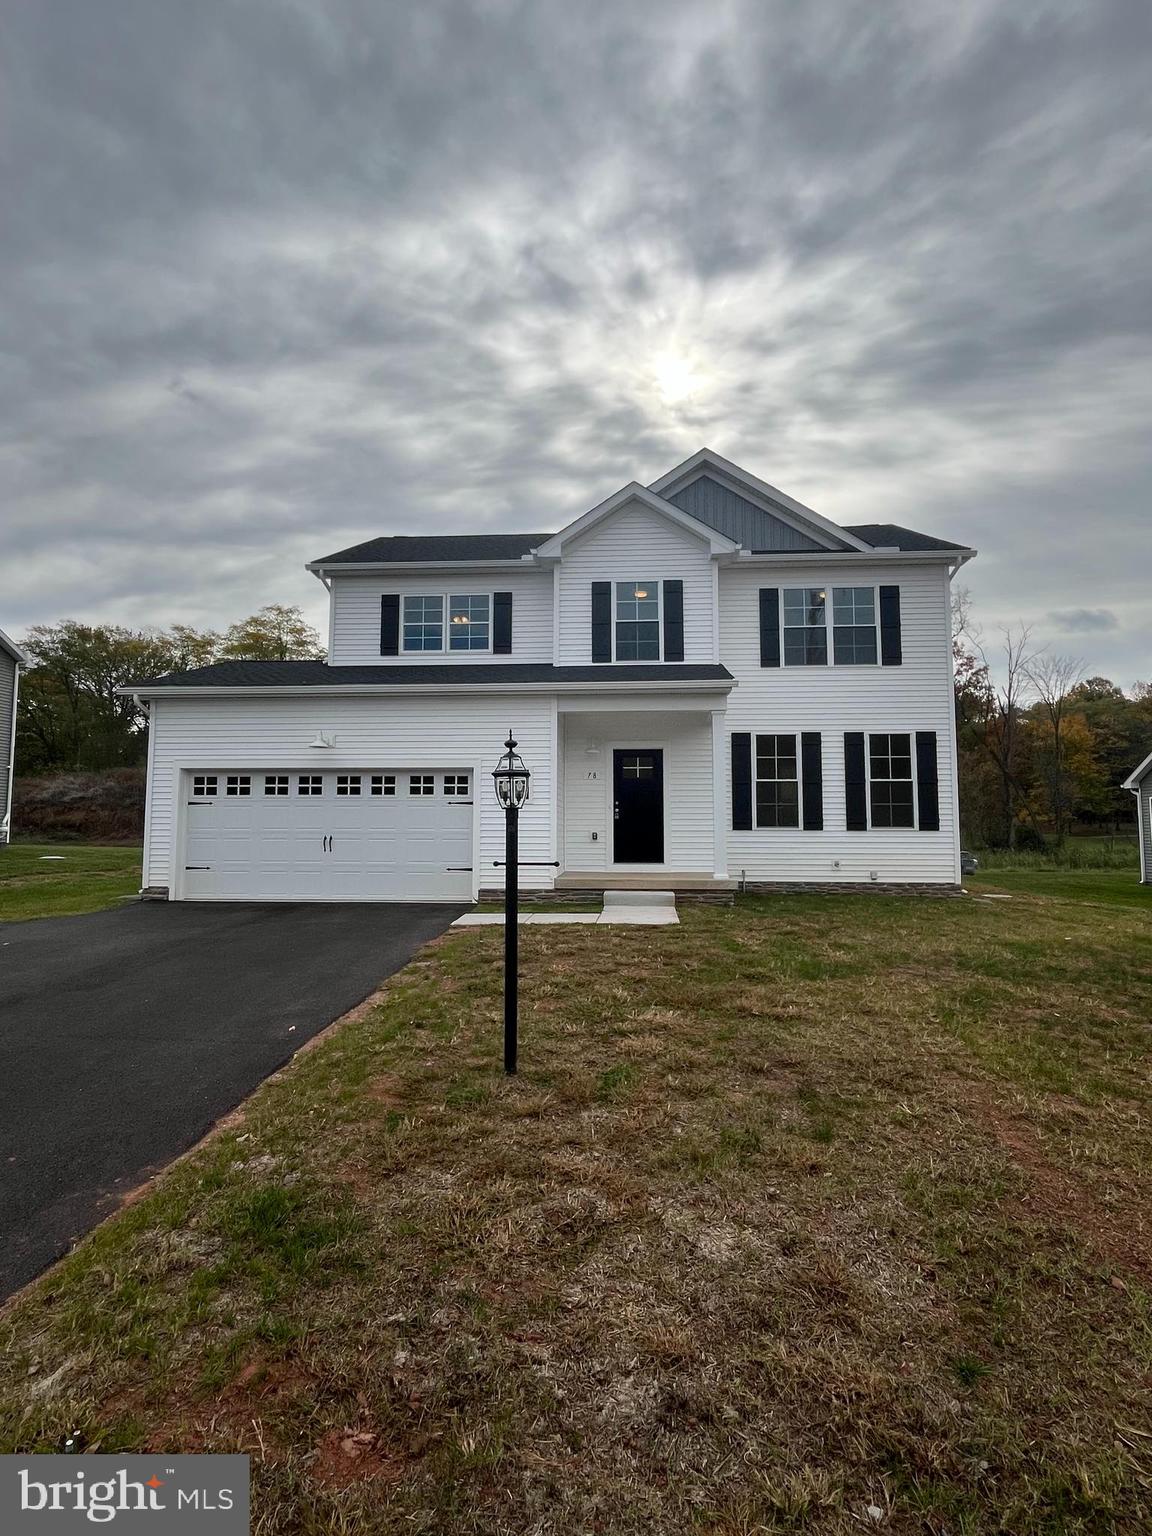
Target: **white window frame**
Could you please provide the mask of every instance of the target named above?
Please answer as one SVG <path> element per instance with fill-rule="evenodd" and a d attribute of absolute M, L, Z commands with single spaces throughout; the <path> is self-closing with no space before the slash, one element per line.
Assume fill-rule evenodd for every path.
<path fill-rule="evenodd" d="M 837 666 L 849 669 L 880 667 L 882 662 L 880 623 L 879 584 L 852 582 L 835 585 L 827 583 L 797 587 L 780 587 L 779 624 L 780 665 L 800 671 L 813 670 L 819 666 L 833 667 Z M 873 597 L 874 629 L 876 645 L 876 656 L 874 662 L 837 662 L 835 655 L 835 594 L 837 590 L 871 590 Z M 785 621 L 785 593 L 789 591 L 814 591 L 823 591 L 825 595 L 823 628 L 825 636 L 826 659 L 823 663 L 791 662 L 786 660 L 785 628 L 789 627 Z M 822 626 L 805 626 L 816 630 Z M 868 626 L 841 626 L 863 628 Z"/>
<path fill-rule="evenodd" d="M 241 773 L 225 774 L 225 798 L 251 798 L 252 775 Z"/>
<path fill-rule="evenodd" d="M 471 775 L 463 771 L 457 771 L 443 774 L 443 792 L 446 797 L 466 799 L 471 796 Z M 462 779 L 465 786 L 463 790 L 457 788 L 449 790 L 448 785 L 450 780 L 457 783 Z"/>
<path fill-rule="evenodd" d="M 284 798 L 291 795 L 291 774 L 264 774 L 263 798 Z"/>
<path fill-rule="evenodd" d="M 865 732 L 865 777 L 868 830 L 880 833 L 900 833 L 919 830 L 919 804 L 916 765 L 916 730 L 891 729 Z M 876 825 L 873 816 L 872 789 L 873 781 L 871 764 L 872 760 L 871 744 L 873 737 L 884 736 L 890 739 L 894 735 L 908 736 L 909 741 L 910 779 L 912 791 L 912 824 L 907 826 Z M 881 779 L 876 783 L 903 783 L 908 781 L 903 780 Z"/>
<path fill-rule="evenodd" d="M 306 798 L 316 798 L 324 796 L 323 774 L 297 773 L 296 796 Z M 302 787 L 307 783 L 307 788 Z"/>
<path fill-rule="evenodd" d="M 656 591 L 657 613 L 656 621 L 658 654 L 655 658 L 636 659 L 632 658 L 623 658 L 618 655 L 618 623 L 652 622 L 647 620 L 639 621 L 619 620 L 617 614 L 617 587 L 631 585 L 634 589 L 644 578 L 638 578 L 630 581 L 613 578 L 611 582 L 612 646 L 613 662 L 623 665 L 653 665 L 664 661 L 664 604 L 663 591 L 664 579 L 660 578 L 651 584 Z"/>
<path fill-rule="evenodd" d="M 444 589 L 440 591 L 426 590 L 401 594 L 400 609 L 400 654 L 412 656 L 426 656 L 431 655 L 460 657 L 493 655 L 494 592 L 490 589 L 466 591 L 455 589 Z M 487 602 L 488 616 L 488 641 L 485 647 L 454 648 L 450 646 L 452 598 L 483 599 Z M 409 648 L 405 639 L 407 603 L 416 600 L 439 599 L 441 606 L 441 643 L 439 648 Z"/>
<path fill-rule="evenodd" d="M 335 793 L 338 798 L 363 798 L 363 775 L 357 772 L 337 773 Z"/>
<path fill-rule="evenodd" d="M 193 774 L 193 785 L 192 792 L 194 796 L 208 798 L 219 798 L 219 774 Z"/>
<path fill-rule="evenodd" d="M 432 798 L 435 794 L 435 781 L 436 777 L 434 773 L 410 772 L 408 776 L 408 794 L 410 798 Z M 418 790 L 415 786 L 419 780 L 421 786 Z"/>
<path fill-rule="evenodd" d="M 803 793 L 802 746 L 801 732 L 796 731 L 753 731 L 752 736 L 752 802 L 753 830 L 780 833 L 797 832 L 803 828 Z M 792 754 L 796 765 L 797 817 L 795 825 L 773 825 L 759 821 L 758 783 L 784 783 L 792 781 L 761 779 L 758 773 L 759 751 L 758 746 L 759 738 L 768 736 L 792 738 L 794 745 Z"/>
<path fill-rule="evenodd" d="M 397 779 L 395 774 L 370 774 L 369 797 L 397 797 Z"/>

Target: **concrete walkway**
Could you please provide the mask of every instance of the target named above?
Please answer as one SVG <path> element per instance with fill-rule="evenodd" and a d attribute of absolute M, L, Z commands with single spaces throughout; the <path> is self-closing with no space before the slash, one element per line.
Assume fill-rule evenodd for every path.
<path fill-rule="evenodd" d="M 657 891 L 605 891 L 602 912 L 520 912 L 518 919 L 520 925 L 553 924 L 665 925 L 679 923 L 674 893 Z M 466 913 L 455 921 L 452 927 L 503 926 L 505 920 L 503 913 Z"/>

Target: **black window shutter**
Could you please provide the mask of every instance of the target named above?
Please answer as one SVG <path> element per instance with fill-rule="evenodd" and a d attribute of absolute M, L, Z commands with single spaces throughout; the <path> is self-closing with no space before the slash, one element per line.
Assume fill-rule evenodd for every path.
<path fill-rule="evenodd" d="M 664 658 L 665 662 L 684 662 L 683 584 L 682 580 L 663 580 L 663 626 Z"/>
<path fill-rule="evenodd" d="M 750 733 L 734 733 L 731 738 L 732 804 L 732 825 L 734 830 L 751 830 L 753 825 L 752 766 L 752 738 Z"/>
<path fill-rule="evenodd" d="M 801 761 L 803 824 L 803 830 L 823 830 L 823 801 L 821 736 L 819 732 L 807 733 L 801 735 Z"/>
<path fill-rule="evenodd" d="M 780 667 L 779 588 L 762 588 L 759 592 L 760 659 L 761 667 Z"/>
<path fill-rule="evenodd" d="M 612 657 L 611 582 L 592 582 L 591 587 L 591 647 L 593 663 L 611 663 Z"/>
<path fill-rule="evenodd" d="M 886 585 L 879 588 L 881 663 L 886 666 L 902 664 L 900 589 L 898 585 Z"/>
<path fill-rule="evenodd" d="M 868 827 L 867 802 L 867 785 L 865 761 L 865 733 L 844 733 L 846 829 L 850 831 L 866 831 Z"/>
<path fill-rule="evenodd" d="M 937 737 L 935 732 L 921 731 L 916 733 L 916 768 L 919 814 L 918 826 L 920 831 L 938 831 L 940 826 L 937 752 Z"/>
<path fill-rule="evenodd" d="M 494 654 L 510 654 L 512 650 L 512 614 L 513 594 L 509 592 L 494 592 L 493 597 L 492 628 L 492 646 Z"/>
<path fill-rule="evenodd" d="M 386 594 L 381 595 L 380 655 L 399 655 L 399 627 L 400 599 L 399 594 Z"/>

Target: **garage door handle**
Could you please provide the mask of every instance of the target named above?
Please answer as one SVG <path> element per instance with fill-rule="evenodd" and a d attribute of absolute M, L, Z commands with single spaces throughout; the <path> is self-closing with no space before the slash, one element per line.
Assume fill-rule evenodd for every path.
<path fill-rule="evenodd" d="M 193 800 L 187 803 L 190 806 L 194 806 L 209 807 L 215 803 L 210 800 L 198 801 Z"/>
<path fill-rule="evenodd" d="M 472 872 L 473 866 L 450 866 L 446 868 L 446 872 Z"/>
<path fill-rule="evenodd" d="M 185 871 L 195 870 L 206 871 L 211 869 L 211 866 L 185 866 Z"/>

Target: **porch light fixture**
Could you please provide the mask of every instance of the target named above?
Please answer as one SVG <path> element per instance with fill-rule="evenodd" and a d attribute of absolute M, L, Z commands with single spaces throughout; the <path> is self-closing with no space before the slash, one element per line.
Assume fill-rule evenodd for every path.
<path fill-rule="evenodd" d="M 317 732 L 316 737 L 309 743 L 309 747 L 315 749 L 326 749 L 334 747 L 335 743 L 335 736 L 329 737 L 322 730 Z"/>
<path fill-rule="evenodd" d="M 517 1072 L 518 1034 L 518 821 L 520 809 L 528 801 L 530 772 L 515 750 L 517 744 L 510 730 L 504 752 L 492 774 L 498 802 L 505 812 L 505 924 L 504 1025 L 504 1069 L 508 1076 Z"/>
<path fill-rule="evenodd" d="M 517 812 L 528 801 L 530 773 L 515 750 L 517 743 L 510 733 L 505 745 L 506 751 L 499 761 L 493 775 L 498 802 L 506 812 Z"/>

